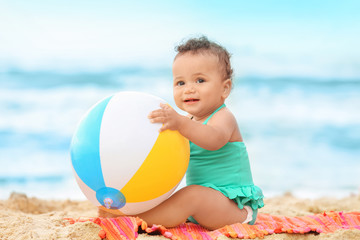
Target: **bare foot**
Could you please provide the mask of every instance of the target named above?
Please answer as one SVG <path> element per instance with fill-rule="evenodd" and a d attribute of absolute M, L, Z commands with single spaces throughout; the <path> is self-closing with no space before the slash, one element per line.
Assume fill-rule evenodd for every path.
<path fill-rule="evenodd" d="M 121 215 L 117 215 L 106 211 L 99 208 L 98 209 L 98 215 L 99 217 L 108 218 L 115 218 L 120 216 Z"/>

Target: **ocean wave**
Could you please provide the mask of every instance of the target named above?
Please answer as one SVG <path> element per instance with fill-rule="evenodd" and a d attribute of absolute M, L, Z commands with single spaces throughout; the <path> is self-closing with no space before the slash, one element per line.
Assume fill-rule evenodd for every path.
<path fill-rule="evenodd" d="M 272 77 L 250 76 L 243 76 L 236 79 L 236 83 L 240 85 L 243 83 L 249 85 L 253 84 L 258 85 L 271 85 L 275 87 L 280 87 L 278 86 L 287 87 L 291 85 L 322 87 L 335 87 L 342 86 L 346 87 L 351 86 L 355 86 L 360 87 L 360 78 L 336 78 L 302 77 L 292 76 L 284 77 L 286 76 Z"/>
<path fill-rule="evenodd" d="M 68 86 L 79 87 L 94 86 L 100 88 L 116 88 L 121 89 L 136 82 L 137 85 L 147 85 L 153 83 L 148 79 L 160 78 L 167 76 L 171 77 L 171 69 L 146 69 L 139 67 L 131 67 L 129 68 L 120 68 L 102 72 L 65 72 L 43 71 L 26 71 L 14 69 L 8 71 L 0 72 L 0 86 L 11 88 L 51 88 Z"/>

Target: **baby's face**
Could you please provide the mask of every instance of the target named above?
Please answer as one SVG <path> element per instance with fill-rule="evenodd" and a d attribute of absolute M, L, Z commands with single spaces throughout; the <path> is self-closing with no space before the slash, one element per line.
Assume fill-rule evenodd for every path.
<path fill-rule="evenodd" d="M 222 72 L 217 57 L 211 54 L 204 54 L 200 53 L 198 54 L 187 53 L 178 56 L 173 63 L 173 90 L 175 102 L 178 107 L 192 115 L 198 120 L 207 117 L 215 110 L 224 103 L 224 101 L 227 96 L 224 95 L 224 81 Z"/>

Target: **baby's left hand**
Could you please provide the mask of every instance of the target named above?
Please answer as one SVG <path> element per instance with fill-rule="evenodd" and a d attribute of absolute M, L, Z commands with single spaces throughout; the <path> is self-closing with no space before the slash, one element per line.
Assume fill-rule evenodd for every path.
<path fill-rule="evenodd" d="M 155 110 L 151 112 L 148 116 L 149 120 L 150 118 L 151 123 L 161 123 L 163 124 L 159 131 L 163 131 L 167 129 L 174 130 L 178 130 L 180 125 L 181 117 L 175 110 L 168 105 L 166 104 L 160 103 L 160 105 L 161 109 Z"/>

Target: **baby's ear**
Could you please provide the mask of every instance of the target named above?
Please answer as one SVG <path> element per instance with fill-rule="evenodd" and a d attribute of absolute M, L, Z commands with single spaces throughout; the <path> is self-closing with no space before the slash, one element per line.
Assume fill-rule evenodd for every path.
<path fill-rule="evenodd" d="M 222 95 L 225 100 L 229 95 L 231 91 L 232 86 L 232 82 L 231 79 L 226 79 L 225 81 L 224 79 L 223 86 L 223 93 Z"/>

